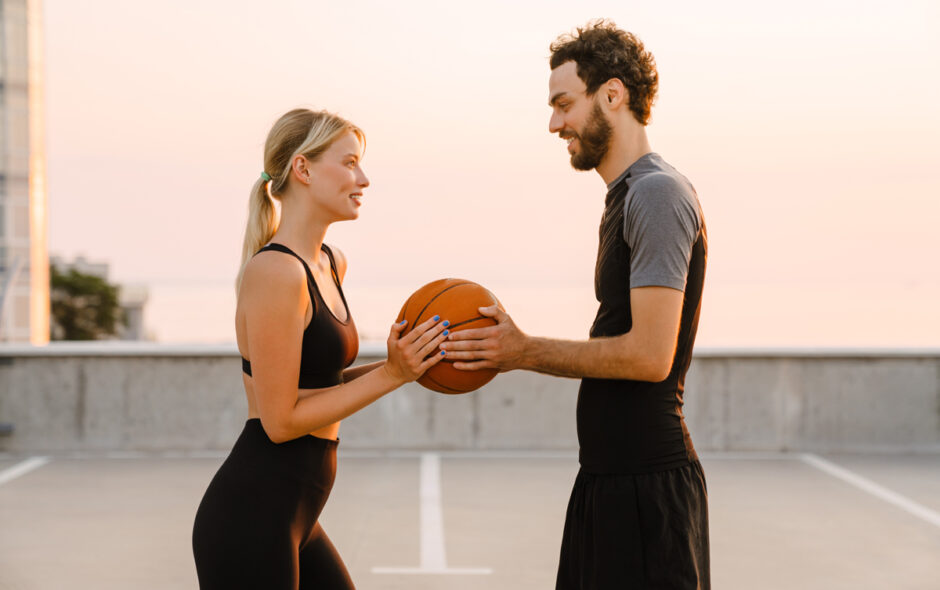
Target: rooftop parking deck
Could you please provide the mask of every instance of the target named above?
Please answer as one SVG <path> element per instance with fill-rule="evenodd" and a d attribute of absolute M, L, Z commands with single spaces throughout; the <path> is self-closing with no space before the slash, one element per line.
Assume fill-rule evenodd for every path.
<path fill-rule="evenodd" d="M 337 480 L 321 521 L 348 565 L 358 589 L 454 589 L 523 590 L 552 588 L 567 498 L 578 467 L 574 452 L 408 452 L 380 453 L 341 449 Z M 702 457 L 709 488 L 713 588 L 736 590 L 849 589 L 927 590 L 937 588 L 940 565 L 940 455 L 708 453 Z M 193 516 L 204 489 L 225 455 L 221 453 L 109 453 L 36 457 L 0 454 L 0 590 L 34 590 L 60 588 L 163 590 L 197 588 L 190 543 Z"/>

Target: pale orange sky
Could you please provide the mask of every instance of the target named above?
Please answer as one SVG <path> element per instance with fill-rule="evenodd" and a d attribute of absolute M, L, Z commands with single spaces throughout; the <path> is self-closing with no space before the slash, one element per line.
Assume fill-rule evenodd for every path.
<path fill-rule="evenodd" d="M 162 341 L 232 341 L 233 290 L 250 186 L 260 171 L 264 135 L 277 116 L 296 105 L 334 110 L 363 126 L 369 139 L 364 168 L 370 179 L 359 221 L 334 226 L 327 238 L 350 257 L 346 292 L 364 338 L 383 338 L 403 299 L 419 285 L 447 275 L 477 280 L 494 290 L 524 330 L 542 335 L 585 337 L 595 310 L 592 289 L 597 226 L 605 189 L 597 174 L 572 171 L 563 142 L 547 132 L 548 45 L 556 35 L 601 15 L 638 35 L 657 58 L 662 83 L 649 130 L 652 146 L 696 185 L 709 229 L 710 254 L 699 345 L 940 345 L 937 224 L 940 219 L 940 106 L 940 17 L 932 2 L 792 2 L 769 9 L 752 2 L 664 3 L 583 2 L 477 3 L 441 6 L 437 3 L 171 2 L 144 5 L 113 0 L 91 3 L 45 1 L 51 253 L 110 262 L 113 280 L 150 285 L 149 328 Z"/>

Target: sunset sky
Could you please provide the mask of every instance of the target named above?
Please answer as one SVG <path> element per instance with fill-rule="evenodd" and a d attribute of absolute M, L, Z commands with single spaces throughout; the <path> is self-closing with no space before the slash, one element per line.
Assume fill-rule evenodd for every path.
<path fill-rule="evenodd" d="M 940 211 L 940 9 L 931 1 L 657 2 L 305 2 L 169 1 L 157 3 L 45 0 L 50 253 L 111 263 L 111 280 L 150 288 L 147 322 L 151 335 L 164 342 L 233 342 L 234 287 L 250 188 L 261 170 L 263 141 L 272 122 L 297 105 L 333 110 L 362 126 L 369 140 L 363 166 L 370 179 L 359 220 L 334 226 L 326 238 L 351 260 L 344 288 L 364 339 L 383 340 L 403 300 L 418 286 L 446 275 L 476 280 L 494 291 L 524 331 L 546 336 L 585 338 L 594 313 L 593 270 L 605 187 L 598 175 L 571 170 L 563 141 L 548 133 L 548 45 L 555 37 L 595 17 L 607 17 L 639 36 L 657 59 L 661 87 L 648 131 L 653 148 L 690 179 L 698 191 L 709 233 L 709 260 L 698 345 L 703 346 L 940 346 L 940 285 L 938 231 Z"/>

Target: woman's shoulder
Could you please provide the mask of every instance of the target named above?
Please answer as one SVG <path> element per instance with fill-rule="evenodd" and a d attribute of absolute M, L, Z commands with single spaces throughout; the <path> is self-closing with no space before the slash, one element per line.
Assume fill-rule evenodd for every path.
<path fill-rule="evenodd" d="M 242 280 L 241 291 L 262 289 L 266 292 L 283 293 L 290 296 L 293 291 L 306 291 L 306 274 L 301 262 L 294 257 L 285 253 L 271 250 L 256 253 L 246 264 Z"/>

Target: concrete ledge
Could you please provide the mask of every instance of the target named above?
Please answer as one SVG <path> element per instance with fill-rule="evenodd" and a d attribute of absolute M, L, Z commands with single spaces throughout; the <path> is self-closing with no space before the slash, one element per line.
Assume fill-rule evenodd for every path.
<path fill-rule="evenodd" d="M 865 349 L 703 349 L 698 351 L 687 378 L 684 413 L 697 448 L 707 451 L 940 451 L 940 349 L 879 350 Z M 96 343 L 57 343 L 42 347 L 0 345 L 0 422 L 14 425 L 13 433 L 0 438 L 0 452 L 224 450 L 230 447 L 245 421 L 246 408 L 238 355 L 234 345 L 179 345 Z M 502 374 L 478 392 L 459 396 L 438 395 L 411 383 L 344 421 L 341 436 L 345 449 L 576 449 L 575 412 L 578 381 L 522 372 Z M 384 358 L 385 343 L 363 343 L 359 361 L 365 363 Z"/>
<path fill-rule="evenodd" d="M 130 341 L 71 341 L 67 342 L 53 342 L 40 346 L 21 344 L 0 343 L 0 357 L 62 357 L 71 356 L 84 357 L 107 356 L 131 357 L 136 356 L 221 356 L 238 356 L 238 351 L 235 343 L 205 344 L 180 344 Z M 940 358 L 940 348 L 928 347 L 893 348 L 853 347 L 701 347 L 695 349 L 695 358 Z M 360 357 L 384 358 L 386 351 L 385 342 L 360 342 Z"/>
<path fill-rule="evenodd" d="M 0 344 L 0 358 L 31 357 L 185 357 L 191 356 L 226 357 L 238 356 L 238 352 L 235 344 L 178 344 L 172 345 L 144 342 L 88 341 L 90 342 L 54 342 L 40 346 L 21 344 Z"/>

